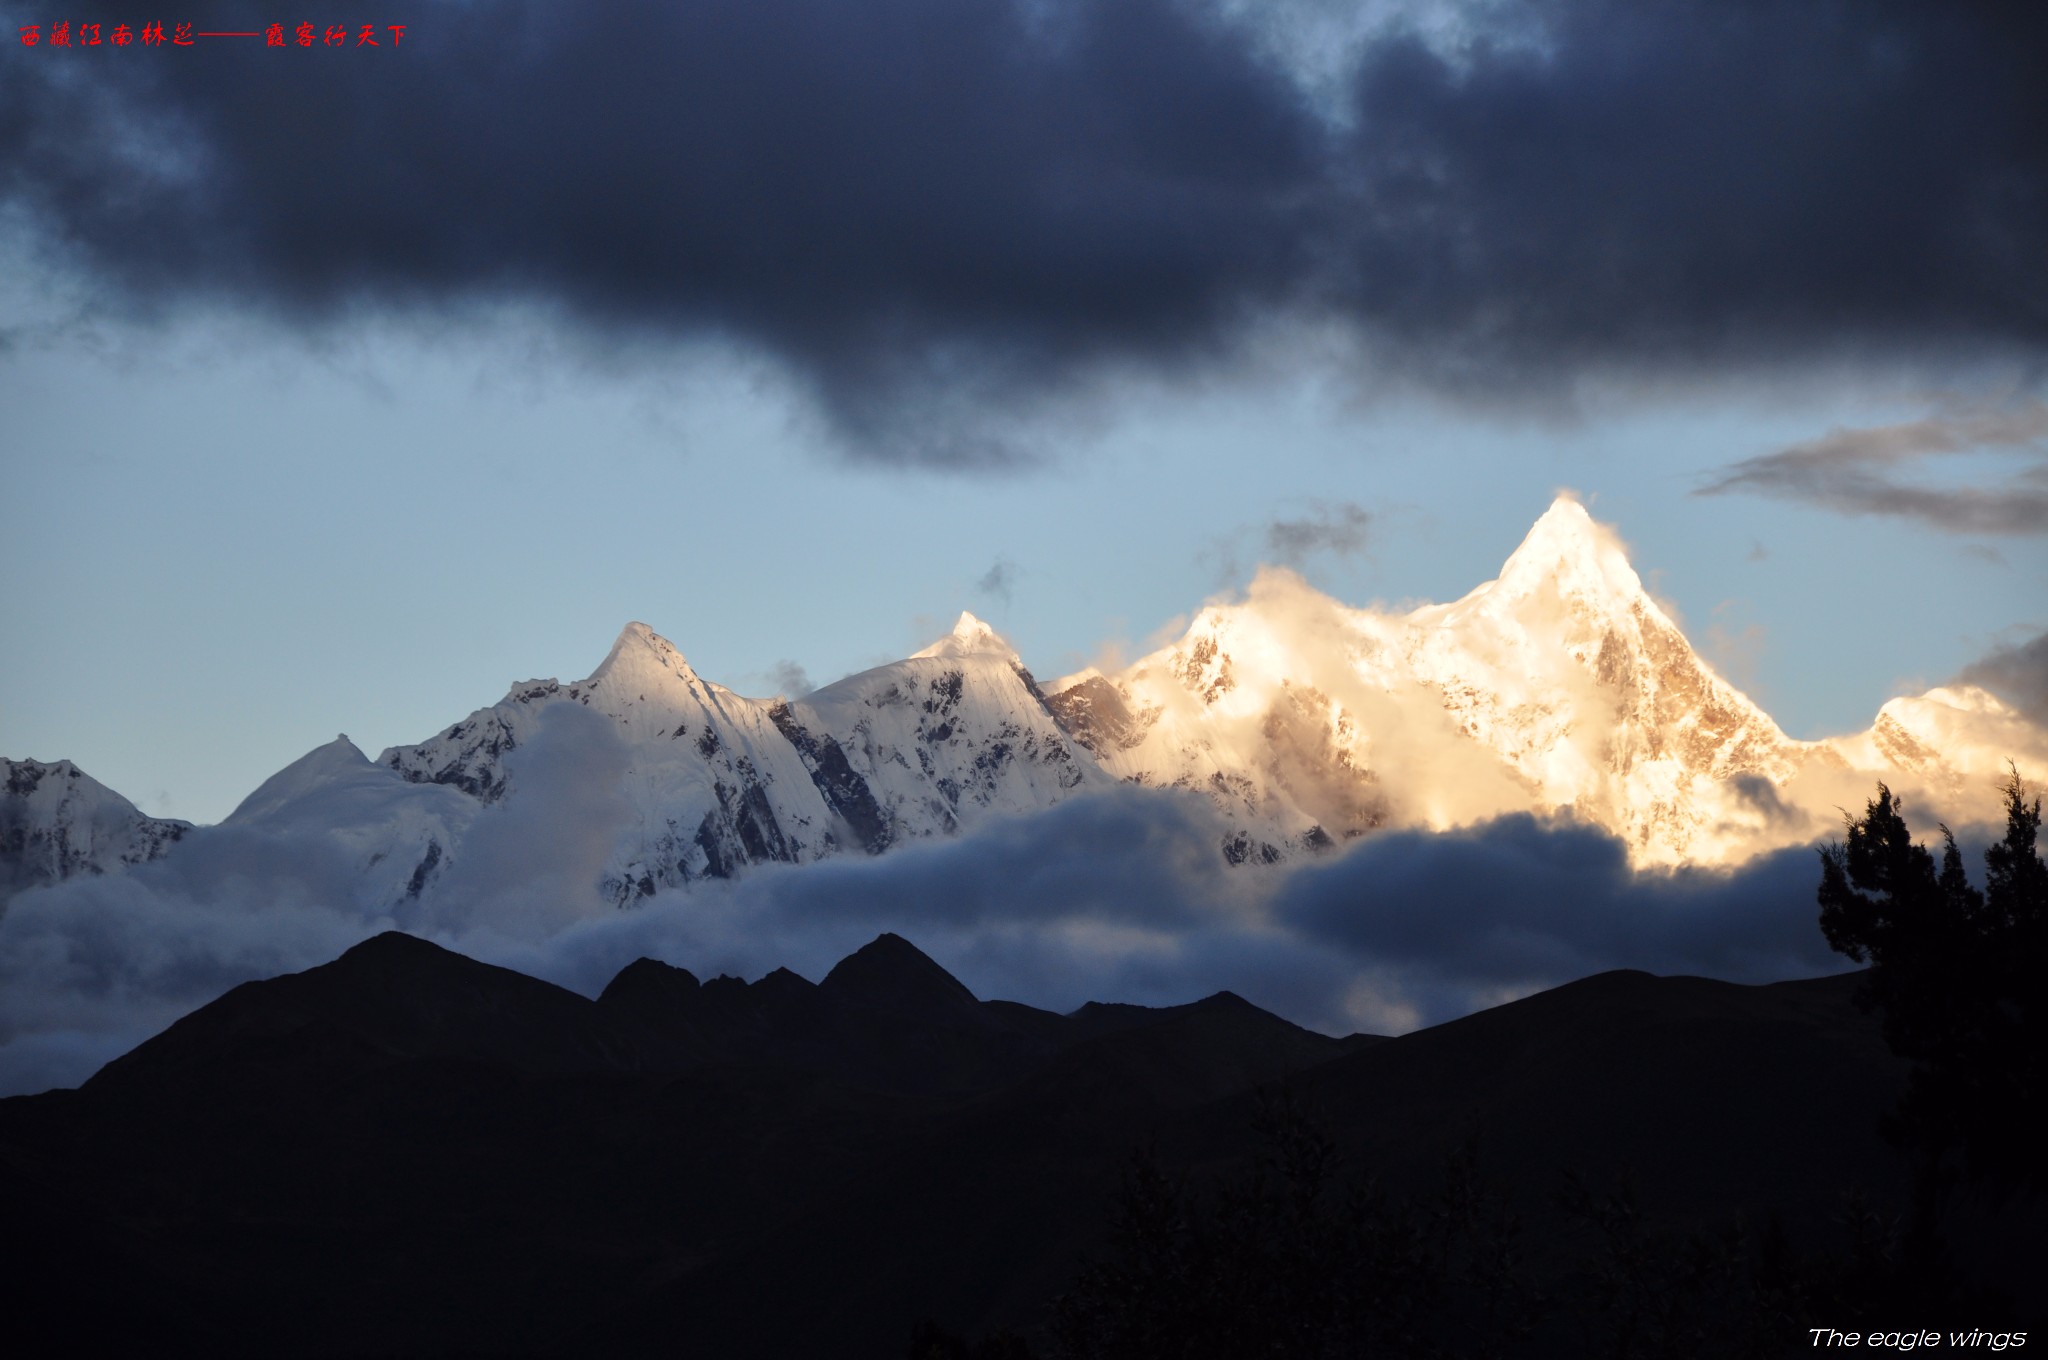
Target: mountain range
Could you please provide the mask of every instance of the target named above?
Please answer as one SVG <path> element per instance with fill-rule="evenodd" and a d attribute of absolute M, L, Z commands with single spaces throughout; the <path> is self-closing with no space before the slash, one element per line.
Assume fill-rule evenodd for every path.
<path fill-rule="evenodd" d="M 1866 732 L 1819 741 L 1796 740 L 1704 661 L 1632 568 L 1620 539 L 1572 499 L 1558 499 L 1491 580 L 1455 602 L 1400 611 L 1346 607 L 1284 571 L 1263 571 L 1242 600 L 1203 607 L 1180 639 L 1111 673 L 1092 668 L 1042 685 L 989 625 L 965 613 L 949 635 L 911 657 L 795 697 L 750 698 L 700 677 L 676 647 L 642 623 L 629 624 L 588 679 L 528 681 L 422 742 L 369 757 L 342 736 L 281 770 L 248 796 L 223 825 L 325 840 L 357 865 L 364 908 L 385 913 L 426 894 L 458 862 L 485 810 L 542 796 L 522 790 L 521 758 L 558 711 L 572 706 L 602 719 L 617 740 L 606 786 L 609 848 L 592 888 L 617 905 L 760 865 L 872 853 L 1128 784 L 1202 795 L 1215 813 L 1219 851 L 1233 865 L 1299 862 L 1384 827 L 1449 828 L 1520 810 L 1590 822 L 1622 840 L 1636 865 L 1730 864 L 1823 834 L 1881 778 L 1913 794 L 1916 809 L 1962 825 L 1990 814 L 2006 762 L 2048 767 L 2048 735 L 1987 690 L 1958 684 L 1887 702 Z M 64 762 L 7 761 L 0 824 L 0 883 L 18 889 L 88 873 L 114 872 L 174 850 L 186 824 L 150 818 Z"/>

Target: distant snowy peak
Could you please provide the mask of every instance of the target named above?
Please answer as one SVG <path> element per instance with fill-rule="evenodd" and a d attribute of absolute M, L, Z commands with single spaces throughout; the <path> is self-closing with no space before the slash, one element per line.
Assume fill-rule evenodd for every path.
<path fill-rule="evenodd" d="M 1789 778 L 1803 754 L 1770 718 L 1699 658 L 1675 622 L 1645 589 L 1613 532 L 1595 523 L 1577 502 L 1560 498 L 1532 529 L 1496 579 L 1452 603 L 1410 613 L 1405 648 L 1411 672 L 1436 691 L 1457 724 L 1532 784 L 1540 803 L 1569 808 L 1623 835 L 1637 854 L 1654 862 L 1718 861 L 1738 852 L 1742 831 L 1729 827 L 1720 785 L 1740 777 Z"/>
<path fill-rule="evenodd" d="M 890 841 L 950 833 L 992 814 L 1045 808 L 1079 791 L 1115 784 L 1062 727 L 1015 652 L 981 621 L 964 612 L 951 635 L 905 660 L 857 674 L 813 692 L 789 707 L 805 731 L 834 740 L 874 799 L 888 826 Z"/>
<path fill-rule="evenodd" d="M 2048 769 L 2048 734 L 1999 697 L 1977 686 L 1960 684 L 1933 688 L 1919 695 L 1893 698 L 1882 706 L 1871 728 L 1862 733 L 1831 739 L 1818 745 L 1859 769 L 1896 769 L 1952 788 L 1960 784 L 1999 780 L 2013 764 L 2028 774 Z"/>
<path fill-rule="evenodd" d="M 726 692 L 703 681 L 675 647 L 642 622 L 628 623 L 591 677 L 567 686 L 552 677 L 514 683 L 498 704 L 481 709 L 421 744 L 386 749 L 377 760 L 412 781 L 454 785 L 486 803 L 496 802 L 509 791 L 504 756 L 531 736 L 536 712 L 554 702 L 574 702 L 618 720 L 634 737 L 657 733 L 672 740 L 682 723 L 668 724 L 668 714 L 700 712 Z"/>
<path fill-rule="evenodd" d="M 389 749 L 378 760 L 410 781 L 451 785 L 488 804 L 505 798 L 517 783 L 515 751 L 531 742 L 548 707 L 573 703 L 611 720 L 627 755 L 623 792 L 633 815 L 606 877 L 609 893 L 622 901 L 705 877 L 727 877 L 744 865 L 771 861 L 806 862 L 838 848 L 841 822 L 777 719 L 777 702 L 750 699 L 702 679 L 672 644 L 637 621 L 627 626 L 592 676 L 566 686 L 551 678 L 514 685 L 506 698 L 415 746 Z"/>
<path fill-rule="evenodd" d="M 702 703 L 709 686 L 689 664 L 679 650 L 645 624 L 635 621 L 627 624 L 598 668 L 577 688 L 579 701 L 607 710 L 615 707 L 625 712 L 631 704 L 651 702 L 673 706 Z"/>
<path fill-rule="evenodd" d="M 963 611 L 949 634 L 917 652 L 910 659 L 952 658 L 972 656 L 988 656 L 1021 666 L 1021 658 L 992 627 L 969 612 Z"/>
<path fill-rule="evenodd" d="M 309 752 L 266 779 L 230 813 L 227 823 L 259 824 L 284 815 L 291 806 L 309 794 L 327 791 L 366 770 L 374 772 L 377 768 L 344 733 Z"/>
<path fill-rule="evenodd" d="M 357 904 L 367 911 L 388 914 L 421 897 L 446 872 L 481 805 L 468 791 L 447 785 L 405 779 L 384 764 L 373 762 L 343 734 L 286 766 L 243 800 L 221 825 L 292 837 L 307 845 L 323 843 L 354 870 Z"/>
<path fill-rule="evenodd" d="M 0 758 L 0 896 L 80 876 L 119 871 L 160 857 L 193 828 L 189 822 L 146 816 L 124 797 L 82 772 L 68 759 L 50 763 Z"/>

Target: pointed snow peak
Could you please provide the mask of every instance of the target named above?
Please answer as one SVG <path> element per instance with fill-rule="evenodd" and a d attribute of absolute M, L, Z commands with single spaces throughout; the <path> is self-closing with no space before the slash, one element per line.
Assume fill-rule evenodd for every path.
<path fill-rule="evenodd" d="M 1595 521 L 1574 497 L 1562 493 L 1536 522 L 1503 567 L 1497 584 L 1510 596 L 1525 596 L 1549 587 L 1562 594 L 1587 595 L 1606 600 L 1632 600 L 1646 594 L 1640 578 L 1631 565 L 1624 544 L 1612 529 Z"/>
<path fill-rule="evenodd" d="M 969 612 L 963 610 L 949 635 L 914 654 L 915 658 L 987 655 L 1011 661 L 1020 660 L 1014 650 L 988 624 Z"/>
<path fill-rule="evenodd" d="M 358 748 L 346 734 L 338 734 L 334 740 L 315 748 L 285 768 L 289 771 L 295 770 L 310 774 L 336 772 L 353 769 L 371 763 L 365 753 Z"/>
<path fill-rule="evenodd" d="M 637 680 L 664 671 L 685 679 L 697 679 L 696 674 L 679 650 L 645 623 L 634 621 L 625 626 L 602 663 L 590 678 L 593 683 L 612 676 Z"/>

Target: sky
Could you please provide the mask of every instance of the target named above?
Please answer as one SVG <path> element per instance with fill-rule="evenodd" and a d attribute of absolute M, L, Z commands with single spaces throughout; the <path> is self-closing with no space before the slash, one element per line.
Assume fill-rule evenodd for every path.
<path fill-rule="evenodd" d="M 513 0 L 388 5 L 371 48 L 202 38 L 193 48 L 54 44 L 55 11 L 3 0 L 0 141 L 0 753 L 77 763 L 152 813 L 215 822 L 270 772 L 343 731 L 369 752 L 422 739 L 534 675 L 585 676 L 629 619 L 649 622 L 709 677 L 747 693 L 793 692 L 911 652 L 968 608 L 998 626 L 1041 678 L 1140 654 L 1269 561 L 1352 603 L 1450 600 L 1490 577 L 1558 490 L 1584 497 L 1708 658 L 1800 738 L 1862 729 L 1885 699 L 1969 673 L 2024 699 L 2048 691 L 2048 376 L 2048 21 L 2029 3 L 1232 3 L 1228 0 L 799 0 L 574 8 Z M 263 6 L 208 0 L 220 30 L 262 29 Z M 162 16 L 109 2 L 102 26 Z"/>

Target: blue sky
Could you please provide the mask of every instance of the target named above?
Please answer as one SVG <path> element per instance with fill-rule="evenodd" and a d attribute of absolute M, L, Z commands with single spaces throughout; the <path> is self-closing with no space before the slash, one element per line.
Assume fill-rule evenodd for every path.
<path fill-rule="evenodd" d="M 343 730 L 369 751 L 422 738 L 531 675 L 585 675 L 629 618 L 654 625 L 713 680 L 765 694 L 791 662 L 817 683 L 916 649 L 968 607 L 998 625 L 1042 679 L 1150 640 L 1273 555 L 1274 525 L 1349 525 L 1361 531 L 1294 564 L 1345 601 L 1447 600 L 1488 578 L 1559 488 L 1582 494 L 1707 655 L 1799 737 L 1862 728 L 1880 703 L 2048 629 L 2048 419 L 2041 416 L 2048 305 L 2040 19 L 2021 9 L 1609 3 L 1216 5 L 782 0 L 747 7 L 623 5 L 612 37 L 525 0 L 467 7 L 418 2 L 405 52 L 287 68 L 254 51 L 193 51 L 181 66 L 6 46 L 0 65 L 0 567 L 0 753 L 75 761 L 152 812 L 212 821 L 285 762 Z M 1335 30 L 1354 39 L 1336 58 L 1306 40 Z"/>

